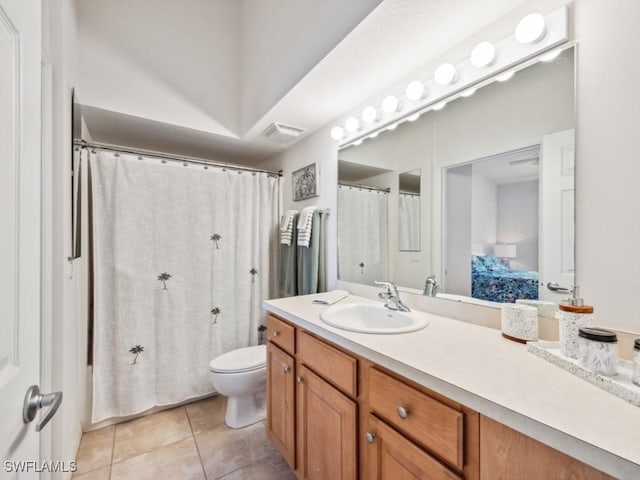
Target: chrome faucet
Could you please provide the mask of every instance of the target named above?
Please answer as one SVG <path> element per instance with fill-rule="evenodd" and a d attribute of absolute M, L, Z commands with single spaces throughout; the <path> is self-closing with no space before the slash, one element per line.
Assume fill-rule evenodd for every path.
<path fill-rule="evenodd" d="M 384 291 L 379 293 L 378 297 L 385 300 L 385 307 L 391 310 L 406 312 L 410 311 L 409 307 L 403 304 L 399 296 L 399 293 L 397 287 L 394 283 L 387 281 L 374 281 L 375 284 L 383 287 Z"/>
<path fill-rule="evenodd" d="M 423 291 L 423 295 L 435 297 L 440 285 L 439 284 L 435 275 L 431 275 L 426 278 Z"/>

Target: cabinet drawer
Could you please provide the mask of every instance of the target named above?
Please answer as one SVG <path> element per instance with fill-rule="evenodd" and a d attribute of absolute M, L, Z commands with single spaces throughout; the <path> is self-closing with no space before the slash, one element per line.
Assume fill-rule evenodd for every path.
<path fill-rule="evenodd" d="M 357 360 L 354 358 L 342 352 L 315 338 L 303 331 L 299 330 L 297 339 L 298 345 L 298 359 L 304 364 L 308 366 L 318 374 L 354 398 L 357 394 Z"/>
<path fill-rule="evenodd" d="M 370 407 L 373 411 L 442 459 L 462 471 L 464 461 L 463 456 L 463 413 L 452 408 L 374 368 L 370 367 L 368 371 L 368 398 Z"/>
<path fill-rule="evenodd" d="M 462 480 L 460 476 L 449 469 L 406 438 L 388 426 L 382 421 L 370 414 L 367 420 L 366 432 L 363 436 L 365 441 L 365 478 L 378 480 L 415 479 L 446 480 Z"/>
<path fill-rule="evenodd" d="M 295 350 L 294 348 L 295 328 L 289 324 L 272 315 L 267 315 L 266 323 L 267 329 L 267 339 L 277 345 L 290 354 L 294 354 Z"/>

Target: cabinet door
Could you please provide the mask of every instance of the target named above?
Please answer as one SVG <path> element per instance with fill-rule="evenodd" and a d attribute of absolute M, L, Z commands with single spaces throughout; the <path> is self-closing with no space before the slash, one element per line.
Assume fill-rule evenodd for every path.
<path fill-rule="evenodd" d="M 362 434 L 366 447 L 362 450 L 365 457 L 363 478 L 374 480 L 459 480 L 461 477 L 451 471 L 413 443 L 380 420 L 370 414 L 367 420 L 367 425 Z"/>
<path fill-rule="evenodd" d="M 270 438 L 282 454 L 284 458 L 291 468 L 295 468 L 295 427 L 294 366 L 294 359 L 270 342 L 267 347 L 267 431 Z"/>
<path fill-rule="evenodd" d="M 355 402 L 303 366 L 298 367 L 297 413 L 298 425 L 297 432 L 298 440 L 297 456 L 298 460 L 297 471 L 299 478 L 306 480 L 356 480 L 357 474 L 357 406 Z"/>
<path fill-rule="evenodd" d="M 485 416 L 481 416 L 481 432 L 480 443 L 481 461 L 480 476 L 481 480 L 519 479 L 524 480 L 552 479 L 593 480 L 613 480 L 613 478 L 604 473 L 510 428 Z"/>

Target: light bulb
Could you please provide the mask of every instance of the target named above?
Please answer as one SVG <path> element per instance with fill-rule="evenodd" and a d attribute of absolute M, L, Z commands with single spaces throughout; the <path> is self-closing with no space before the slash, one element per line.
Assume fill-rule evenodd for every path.
<path fill-rule="evenodd" d="M 471 88 L 464 91 L 460 94 L 461 96 L 466 98 L 471 96 L 476 92 L 476 88 Z"/>
<path fill-rule="evenodd" d="M 500 74 L 495 77 L 496 81 L 500 82 L 504 82 L 509 80 L 510 79 L 514 76 L 515 72 L 514 70 L 511 70 Z"/>
<path fill-rule="evenodd" d="M 354 132 L 358 130 L 360 126 L 360 122 L 359 121 L 355 116 L 350 116 L 352 117 L 348 117 L 345 121 L 345 128 L 350 132 Z"/>
<path fill-rule="evenodd" d="M 406 89 L 405 93 L 408 99 L 413 101 L 421 99 L 425 96 L 425 87 L 424 83 L 418 80 L 416 80 L 409 83 Z"/>
<path fill-rule="evenodd" d="M 360 139 L 356 141 L 353 144 L 354 146 L 358 146 L 362 144 L 363 143 L 363 139 Z"/>
<path fill-rule="evenodd" d="M 554 60 L 561 54 L 562 50 L 560 49 L 556 49 L 539 57 L 539 60 L 543 62 L 551 62 Z"/>
<path fill-rule="evenodd" d="M 374 107 L 370 106 L 369 106 L 364 109 L 362 113 L 362 117 L 365 122 L 370 123 L 375 121 L 378 119 L 378 115 L 377 111 Z"/>
<path fill-rule="evenodd" d="M 442 101 L 438 103 L 433 105 L 431 108 L 433 110 L 438 111 L 444 108 L 445 107 L 447 102 L 446 101 Z"/>
<path fill-rule="evenodd" d="M 412 122 L 416 120 L 420 117 L 420 113 L 418 112 L 407 117 L 407 120 L 410 122 Z"/>
<path fill-rule="evenodd" d="M 537 12 L 526 16 L 522 19 L 521 19 L 516 28 L 515 33 L 516 40 L 520 43 L 527 44 L 536 43 L 543 39 L 546 33 L 545 20 L 543 16 Z"/>
<path fill-rule="evenodd" d="M 396 129 L 398 125 L 398 123 L 395 123 L 387 127 L 387 130 L 391 131 Z"/>
<path fill-rule="evenodd" d="M 450 63 L 444 63 L 439 66 L 436 70 L 434 75 L 434 79 L 437 84 L 442 85 L 447 85 L 455 83 L 457 79 L 457 73 L 456 69 L 454 65 Z"/>
<path fill-rule="evenodd" d="M 369 138 L 375 138 L 379 135 L 379 131 L 377 131 L 373 132 L 373 133 L 369 135 Z"/>
<path fill-rule="evenodd" d="M 486 67 L 490 65 L 494 62 L 496 55 L 496 50 L 494 45 L 490 42 L 485 41 L 478 44 L 472 51 L 470 57 L 470 61 L 473 66 L 479 68 Z"/>
<path fill-rule="evenodd" d="M 332 139 L 337 140 L 341 140 L 344 136 L 344 130 L 341 126 L 336 126 L 331 129 L 331 130 L 330 134 Z"/>
<path fill-rule="evenodd" d="M 392 95 L 383 98 L 382 107 L 384 111 L 389 113 L 396 112 L 400 110 L 400 105 L 399 101 L 397 97 Z"/>

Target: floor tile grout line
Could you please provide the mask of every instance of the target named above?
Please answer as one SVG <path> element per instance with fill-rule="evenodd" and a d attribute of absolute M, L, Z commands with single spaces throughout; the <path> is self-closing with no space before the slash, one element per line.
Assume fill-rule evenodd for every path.
<path fill-rule="evenodd" d="M 204 476 L 205 480 L 208 480 L 208 475 L 205 468 L 200 451 L 199 447 L 193 427 L 189 412 L 185 405 L 185 411 L 190 428 L 196 449 L 201 466 Z"/>
<path fill-rule="evenodd" d="M 109 480 L 111 480 L 112 473 L 113 467 L 113 461 L 115 452 L 116 434 L 117 425 L 114 425 L 113 432 L 113 439 L 112 444 L 111 457 L 109 467 Z"/>

